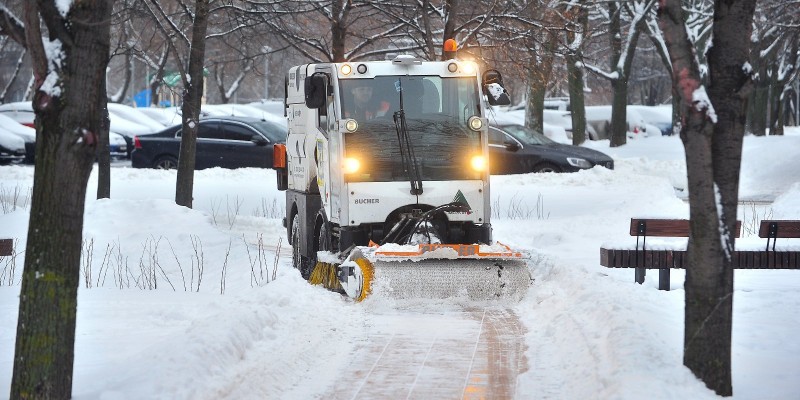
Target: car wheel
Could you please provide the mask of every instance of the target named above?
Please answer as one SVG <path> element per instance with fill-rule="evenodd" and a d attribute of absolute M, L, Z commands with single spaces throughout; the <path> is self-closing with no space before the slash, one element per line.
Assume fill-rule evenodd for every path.
<path fill-rule="evenodd" d="M 553 164 L 549 163 L 540 163 L 535 166 L 533 170 L 536 173 L 561 172 L 561 169 L 557 166 Z"/>
<path fill-rule="evenodd" d="M 163 156 L 158 158 L 154 164 L 153 163 L 153 168 L 158 169 L 163 169 L 167 170 L 172 169 L 176 169 L 178 165 L 178 161 L 175 157 L 171 156 Z"/>
<path fill-rule="evenodd" d="M 299 270 L 303 279 L 308 280 L 312 269 L 311 260 L 301 254 L 299 244 L 301 240 L 300 235 L 300 221 L 298 215 L 293 218 L 291 233 L 292 253 L 292 263 L 294 268 Z"/>

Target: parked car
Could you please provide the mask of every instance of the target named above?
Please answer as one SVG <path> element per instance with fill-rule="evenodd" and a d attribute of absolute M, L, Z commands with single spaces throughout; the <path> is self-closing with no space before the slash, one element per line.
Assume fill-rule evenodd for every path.
<path fill-rule="evenodd" d="M 19 123 L 29 127 L 34 128 L 35 114 L 32 107 L 32 103 L 30 101 L 26 102 L 16 102 L 0 104 L 0 114 L 4 115 L 18 122 Z"/>
<path fill-rule="evenodd" d="M 211 117 L 200 120 L 196 150 L 196 169 L 217 167 L 228 168 L 253 167 L 268 168 L 272 167 L 274 143 L 284 143 L 288 132 L 286 127 L 261 119 L 245 117 Z M 132 154 L 132 167 L 137 168 L 154 168 L 169 169 L 176 168 L 180 149 L 182 126 L 177 125 L 155 134 L 135 136 L 134 143 L 135 147 Z"/>
<path fill-rule="evenodd" d="M 494 106 L 488 117 L 490 124 L 498 126 L 503 125 L 524 125 L 525 121 L 525 112 L 524 108 L 510 111 L 501 111 L 500 107 Z M 549 138 L 558 141 L 566 141 L 568 136 L 565 127 L 555 124 L 549 123 L 547 120 L 547 115 L 545 115 L 545 120 L 543 123 L 543 134 Z"/>
<path fill-rule="evenodd" d="M 4 165 L 12 163 L 18 163 L 23 161 L 25 157 L 25 144 L 24 140 L 15 134 L 0 126 L 0 165 Z"/>
<path fill-rule="evenodd" d="M 128 158 L 130 153 L 129 149 L 128 144 L 124 137 L 114 132 L 109 132 L 109 144 L 110 156 L 113 158 Z"/>
<path fill-rule="evenodd" d="M 182 123 L 181 108 L 173 107 L 168 107 L 164 108 L 160 107 L 143 107 L 138 110 L 166 127 L 171 127 Z"/>
<path fill-rule="evenodd" d="M 204 104 L 201 108 L 203 116 L 207 117 L 222 116 L 226 116 L 249 117 L 261 119 L 287 126 L 287 120 L 282 113 L 278 115 L 270 113 L 260 108 L 251 105 L 235 104 Z"/>
<path fill-rule="evenodd" d="M 4 112 L 0 110 L 0 126 L 23 139 L 25 144 L 25 163 L 34 163 L 35 159 L 35 149 L 36 133 L 34 127 L 35 116 L 30 102 L 19 102 L 0 105 L 0 107 L 5 106 L 13 105 L 13 107 L 7 107 Z M 123 136 L 113 132 L 109 132 L 110 155 L 114 158 L 127 157 L 129 148 Z"/>
<path fill-rule="evenodd" d="M 490 168 L 490 172 L 494 175 L 527 173 L 532 172 L 574 172 L 599 165 L 610 169 L 614 169 L 614 162 L 612 158 L 601 152 L 584 147 L 558 143 L 546 137 L 540 133 L 520 125 L 512 124 L 489 126 Z"/>
<path fill-rule="evenodd" d="M 23 139 L 25 148 L 25 156 L 24 163 L 33 163 L 35 152 L 36 130 L 28 126 L 20 124 L 20 123 L 3 113 L 0 113 L 0 128 Z"/>
<path fill-rule="evenodd" d="M 612 110 L 612 106 L 608 105 L 602 106 L 587 106 L 586 109 L 587 130 L 592 130 L 596 133 L 596 137 L 590 136 L 593 139 L 610 139 L 611 134 L 610 129 Z M 636 110 L 628 106 L 626 110 L 627 124 L 627 139 L 636 139 L 644 137 L 661 135 L 661 129 L 647 122 Z"/>
<path fill-rule="evenodd" d="M 128 120 L 119 116 L 109 111 L 110 129 L 109 130 L 122 136 L 126 143 L 127 152 L 126 157 L 129 158 L 133 148 L 133 138 L 138 135 L 143 135 L 157 132 L 145 126 Z"/>
<path fill-rule="evenodd" d="M 167 127 L 167 126 L 153 119 L 141 111 L 141 109 L 122 104 L 109 102 L 107 105 L 109 113 L 112 113 L 120 117 L 137 124 L 142 125 L 150 129 L 153 133 L 158 132 Z"/>
<path fill-rule="evenodd" d="M 660 131 L 662 136 L 667 136 L 672 135 L 673 128 L 672 123 L 672 105 L 652 106 L 640 106 L 628 106 L 628 111 L 632 110 L 638 113 L 643 118 L 646 123 L 657 127 Z"/>

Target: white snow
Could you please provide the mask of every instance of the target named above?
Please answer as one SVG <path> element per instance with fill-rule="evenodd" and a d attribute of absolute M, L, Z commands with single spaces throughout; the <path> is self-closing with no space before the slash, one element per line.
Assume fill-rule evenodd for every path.
<path fill-rule="evenodd" d="M 710 100 L 708 96 L 704 86 L 700 85 L 692 94 L 692 100 L 695 107 L 697 111 L 705 112 L 707 117 L 714 123 L 718 122 L 717 121 L 717 116 L 714 109 L 713 105 Z"/>
<path fill-rule="evenodd" d="M 62 48 L 62 43 L 57 39 L 51 41 L 43 37 L 42 41 L 48 62 L 48 73 L 44 81 L 39 89 L 44 92 L 53 97 L 60 96 L 61 93 L 60 80 L 59 74 L 62 68 L 62 63 L 64 60 L 64 54 Z"/>
<path fill-rule="evenodd" d="M 60 15 L 64 18 L 66 17 L 70 10 L 74 0 L 56 0 L 55 3 Z"/>
<path fill-rule="evenodd" d="M 364 347 L 369 333 L 398 331 L 449 338 L 462 331 L 444 316 L 459 305 L 442 302 L 415 302 L 411 310 L 402 303 L 371 299 L 356 305 L 339 295 L 308 285 L 290 265 L 290 250 L 282 222 L 285 193 L 275 190 L 275 172 L 261 169 L 205 170 L 195 173 L 194 210 L 174 205 L 175 171 L 141 170 L 124 167 L 111 168 L 112 199 L 93 200 L 97 171 L 90 178 L 83 236 L 93 247 L 82 271 L 76 334 L 73 391 L 74 399 L 328 399 L 349 373 L 357 350 Z M 523 301 L 509 305 L 524 325 L 525 358 L 513 397 L 519 399 L 708 399 L 716 397 L 682 365 L 684 296 L 682 271 L 672 271 L 671 291 L 659 291 L 653 271 L 643 285 L 634 284 L 633 270 L 611 270 L 599 266 L 599 247 L 606 242 L 625 244 L 636 240 L 627 235 L 630 217 L 687 217 L 684 151 L 678 137 L 650 137 L 611 149 L 606 140 L 587 144 L 615 157 L 616 170 L 596 168 L 571 174 L 529 174 L 492 177 L 493 238 L 528 254 L 534 281 Z M 735 271 L 733 331 L 733 399 L 792 399 L 800 393 L 800 318 L 800 271 L 772 270 Z M 744 204 L 738 209 L 745 237 L 736 241 L 736 246 L 764 246 L 749 230 L 757 219 L 800 219 L 799 128 L 789 128 L 785 137 L 745 137 L 740 196 L 772 204 Z M 0 394 L 10 393 L 21 272 L 27 235 L 33 167 L 4 166 L 0 170 L 0 238 L 15 237 L 17 254 L 11 275 L 11 257 L 0 259 Z M 782 239 L 778 246 L 800 246 L 797 239 Z M 360 392 L 364 398 L 377 388 L 366 386 Z M 683 245 L 664 240 L 662 246 Z"/>

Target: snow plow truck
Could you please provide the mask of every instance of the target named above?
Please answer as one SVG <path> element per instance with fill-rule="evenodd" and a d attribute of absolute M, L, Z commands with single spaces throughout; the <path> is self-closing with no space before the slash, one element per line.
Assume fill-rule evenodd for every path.
<path fill-rule="evenodd" d="M 280 190 L 286 191 L 286 216 L 283 222 L 292 248 L 292 263 L 305 279 L 360 301 L 377 289 L 395 298 L 420 298 L 520 299 L 531 282 L 523 254 L 492 240 L 486 106 L 511 103 L 498 70 L 479 71 L 476 62 L 460 60 L 426 62 L 404 54 L 391 60 L 311 64 L 291 67 L 285 79 L 285 114 L 288 119 L 287 143 L 275 146 L 274 162 Z"/>

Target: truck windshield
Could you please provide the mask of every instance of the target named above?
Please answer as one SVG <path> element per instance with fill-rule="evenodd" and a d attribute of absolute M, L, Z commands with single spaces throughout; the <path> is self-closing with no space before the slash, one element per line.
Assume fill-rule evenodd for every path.
<path fill-rule="evenodd" d="M 417 160 L 421 181 L 480 179 L 481 174 L 470 168 L 470 158 L 481 153 L 480 133 L 468 129 L 467 122 L 471 116 L 480 116 L 480 105 L 476 78 L 442 78 L 438 76 L 379 76 L 372 79 L 358 79 L 340 80 L 340 92 L 343 117 L 355 119 L 359 125 L 358 131 L 344 134 L 345 156 L 358 159 L 361 163 L 359 171 L 346 177 L 349 182 L 370 181 L 402 181 L 410 179 L 401 160 L 398 136 L 393 115 L 403 107 L 409 139 Z"/>

